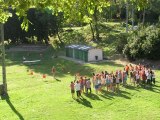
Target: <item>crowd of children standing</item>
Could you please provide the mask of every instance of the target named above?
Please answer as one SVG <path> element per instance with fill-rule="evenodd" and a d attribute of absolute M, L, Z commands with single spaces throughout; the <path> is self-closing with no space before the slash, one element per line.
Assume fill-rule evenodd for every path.
<path fill-rule="evenodd" d="M 150 68 L 140 64 L 138 65 L 134 65 L 130 64 L 125 66 L 123 70 L 119 70 L 113 71 L 109 73 L 108 71 L 103 71 L 100 73 L 95 74 L 95 73 L 92 74 L 92 78 L 91 80 L 86 78 L 87 77 L 80 76 L 80 75 L 78 72 L 75 76 L 75 80 L 73 83 L 72 81 L 70 85 L 72 96 L 73 98 L 76 90 L 77 98 L 79 98 L 80 97 L 82 93 L 86 92 L 88 95 L 88 91 L 90 91 L 91 94 L 91 82 L 95 91 L 97 95 L 99 91 L 100 93 L 102 89 L 106 88 L 107 91 L 114 92 L 118 92 L 119 90 L 119 85 L 125 86 L 129 83 L 135 86 L 139 86 L 141 85 L 145 87 L 149 87 L 153 84 L 155 84 L 155 75 L 154 71 Z M 130 81 L 127 80 L 129 79 Z"/>

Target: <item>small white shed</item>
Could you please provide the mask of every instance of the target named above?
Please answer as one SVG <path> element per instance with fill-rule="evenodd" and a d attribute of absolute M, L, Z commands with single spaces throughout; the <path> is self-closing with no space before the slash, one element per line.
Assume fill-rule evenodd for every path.
<path fill-rule="evenodd" d="M 102 49 L 100 49 L 90 46 L 83 45 L 79 45 L 73 44 L 74 45 L 70 45 L 66 46 L 66 56 L 69 57 L 76 59 L 82 60 L 86 62 L 94 61 L 98 61 L 103 60 L 103 53 Z"/>

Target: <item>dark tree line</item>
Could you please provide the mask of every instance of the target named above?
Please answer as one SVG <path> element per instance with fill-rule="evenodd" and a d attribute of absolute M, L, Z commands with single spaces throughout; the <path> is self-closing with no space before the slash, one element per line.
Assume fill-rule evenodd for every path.
<path fill-rule="evenodd" d="M 19 19 L 14 10 L 10 10 L 10 13 L 11 11 L 13 17 L 10 17 L 6 23 L 5 24 L 5 40 L 9 40 L 12 43 L 35 43 L 35 42 L 48 44 L 49 42 L 49 36 L 57 35 L 59 39 L 59 42 L 62 43 L 62 41 L 59 34 L 60 28 L 62 28 L 62 24 L 69 24 L 64 21 L 63 13 L 59 13 L 59 15 L 53 15 L 51 10 L 46 9 L 40 10 L 33 8 L 28 10 L 27 14 L 27 18 L 28 18 L 30 22 L 29 21 L 28 31 L 21 30 L 21 26 L 23 18 Z M 105 21 L 107 20 L 124 21 L 125 23 L 126 15 L 126 7 L 124 3 L 122 4 L 114 2 L 113 3 L 110 7 L 103 8 L 101 13 L 98 11 L 96 5 L 95 7 L 93 16 L 91 13 L 90 17 L 93 17 L 92 24 L 90 21 L 91 30 L 93 38 L 91 39 L 95 40 L 93 39 L 99 40 L 99 26 L 101 22 L 105 17 Z M 160 12 L 160 8 L 158 7 L 159 1 L 154 1 L 145 11 L 145 22 L 152 22 L 150 23 L 156 22 L 159 20 Z M 132 8 L 130 5 L 129 14 L 129 19 L 128 23 L 132 26 L 132 17 L 135 17 L 134 18 L 134 24 L 137 25 L 137 24 L 142 22 L 143 15 L 143 11 L 134 10 L 134 15 L 132 16 Z M 84 22 L 80 20 L 79 22 L 78 20 L 78 24 L 83 25 L 84 25 Z M 72 20 L 70 24 L 74 23 L 76 22 Z M 76 20 L 76 15 L 75 18 Z"/>
<path fill-rule="evenodd" d="M 27 17 L 29 20 L 29 22 L 28 31 L 22 30 L 21 25 L 23 21 L 17 16 L 14 10 L 10 10 L 11 14 L 12 12 L 12 17 L 9 18 L 7 22 L 6 22 L 4 26 L 5 34 L 5 40 L 7 40 L 11 43 L 15 44 L 26 43 L 35 43 L 35 42 L 39 43 L 43 43 L 48 44 L 49 42 L 49 36 L 57 35 L 61 26 L 62 21 L 63 17 L 63 14 L 61 13 L 60 12 L 58 16 L 54 15 L 52 15 L 52 13 L 50 10 L 46 9 L 42 11 L 32 8 L 33 9 L 29 9 L 27 13 Z"/>
<path fill-rule="evenodd" d="M 126 4 L 122 3 L 124 4 L 120 4 L 122 5 L 116 3 L 111 6 L 107 8 L 104 8 L 102 13 L 102 17 L 108 20 L 114 20 L 121 21 L 126 19 Z M 158 22 L 160 14 L 160 6 L 159 8 L 160 1 L 158 0 L 152 0 L 149 6 L 148 7 L 147 9 L 146 7 L 145 14 L 145 20 L 146 24 L 148 22 L 153 23 L 154 21 L 154 23 Z M 134 9 L 134 17 L 133 15 L 136 25 L 139 21 L 139 23 L 142 22 L 143 16 L 143 10 L 137 10 L 137 8 L 134 8 L 135 6 L 133 7 Z M 132 5 L 130 2 L 129 7 L 129 24 L 133 24 L 131 22 L 132 16 Z"/>

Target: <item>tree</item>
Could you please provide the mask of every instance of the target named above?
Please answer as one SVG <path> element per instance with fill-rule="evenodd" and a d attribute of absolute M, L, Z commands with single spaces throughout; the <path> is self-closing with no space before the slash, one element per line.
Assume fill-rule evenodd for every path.
<path fill-rule="evenodd" d="M 1 22 L 0 27 L 0 39 L 1 45 L 2 59 L 2 75 L 3 79 L 2 77 L 3 81 L 3 92 L 2 90 L 3 95 L 6 95 L 7 93 L 7 86 L 6 73 L 6 69 L 5 65 L 6 67 L 5 62 L 5 54 L 4 41 L 4 26 Z"/>
<path fill-rule="evenodd" d="M 139 10 L 143 10 L 143 13 L 142 24 L 144 24 L 145 20 L 146 9 L 149 7 L 151 0 L 136 0 L 138 10 L 141 11 Z"/>
<path fill-rule="evenodd" d="M 25 33 L 27 33 L 23 30 L 21 28 L 22 19 L 19 19 L 17 15 L 14 13 L 16 12 L 10 9 L 9 11 L 12 13 L 12 17 L 8 18 L 7 22 L 5 23 L 4 24 L 4 34 L 5 40 L 12 40 L 7 42 L 9 42 L 13 44 L 15 44 L 19 43 L 24 42 L 26 41 L 25 37 Z"/>
<path fill-rule="evenodd" d="M 22 30 L 21 25 L 23 19 L 17 18 L 19 17 L 15 14 L 15 10 L 10 9 L 10 11 L 12 14 L 12 15 L 4 25 L 5 36 L 5 40 L 10 40 L 9 43 L 17 44 L 22 43 L 45 43 L 43 42 L 44 40 L 47 45 L 49 41 L 49 37 L 47 36 L 54 36 L 58 34 L 59 39 L 60 38 L 59 33 L 62 25 L 63 17 L 63 13 L 58 13 L 58 15 L 53 15 L 51 10 L 47 9 L 48 8 L 40 10 L 35 8 L 32 8 L 27 11 L 27 18 L 29 21 L 28 27 L 28 31 L 26 31 Z M 60 39 L 58 40 L 62 41 Z"/>
<path fill-rule="evenodd" d="M 98 21 L 99 13 L 102 12 L 102 8 L 107 7 L 111 4 L 110 3 L 109 0 L 105 1 L 107 0 L 96 1 L 88 0 L 82 0 L 76 1 L 78 0 L 71 0 L 73 1 L 68 1 L 66 2 L 66 6 L 63 8 L 64 16 L 68 18 L 68 21 L 75 21 L 75 19 L 86 23 L 89 23 L 91 28 L 93 40 L 98 40 L 99 38 L 99 34 Z M 73 10 L 74 8 L 74 12 L 72 12 Z"/>
<path fill-rule="evenodd" d="M 155 24 L 157 25 L 153 25 L 145 27 L 141 26 L 143 27 L 139 28 L 139 30 L 135 31 L 131 34 L 130 35 L 128 38 L 128 42 L 124 48 L 123 53 L 124 51 L 124 53 L 127 57 L 132 59 L 141 58 L 155 59 L 159 59 L 160 57 L 160 48 L 159 50 L 160 41 L 159 36 L 160 38 L 160 31 L 159 24 Z"/>
<path fill-rule="evenodd" d="M 65 17 L 70 19 L 71 20 L 76 18 L 82 20 L 83 20 L 89 23 L 93 20 L 95 23 L 96 37 L 100 36 L 99 35 L 97 25 L 98 18 L 97 17 L 98 12 L 102 12 L 102 8 L 109 6 L 110 6 L 110 0 L 101 0 L 97 1 L 91 0 L 44 0 L 46 1 L 42 0 L 0 0 L 0 15 L 1 13 L 0 19 L 0 23 L 5 23 L 8 19 L 8 18 L 12 16 L 8 9 L 9 7 L 16 11 L 16 13 L 19 17 L 23 19 L 23 21 L 21 25 L 22 28 L 27 31 L 28 29 L 29 24 L 29 20 L 27 18 L 27 11 L 31 8 L 43 9 L 46 8 L 52 9 L 52 10 L 54 14 L 58 14 L 59 12 L 63 12 Z M 149 1 L 150 0 L 137 0 L 139 8 L 145 10 L 148 5 Z M 3 76 L 5 77 L 6 75 L 4 72 Z M 4 40 L 3 36 L 0 38 Z M 3 43 L 2 45 L 2 49 L 4 47 Z M 3 56 L 4 61 L 5 60 L 5 56 Z M 5 69 L 5 64 L 3 66 Z M 0 28 L 3 29 L 3 27 Z"/>
<path fill-rule="evenodd" d="M 128 16 L 129 12 L 129 5 L 128 0 L 126 0 L 126 33 L 128 33 L 128 24 L 129 14 Z"/>

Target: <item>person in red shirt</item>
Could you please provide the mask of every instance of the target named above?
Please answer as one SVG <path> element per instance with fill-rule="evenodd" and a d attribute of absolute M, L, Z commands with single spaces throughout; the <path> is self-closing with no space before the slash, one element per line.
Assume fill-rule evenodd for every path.
<path fill-rule="evenodd" d="M 139 62 L 138 69 L 140 72 L 142 70 L 142 66 Z"/>
<path fill-rule="evenodd" d="M 75 86 L 74 82 L 71 82 L 70 86 L 71 90 L 71 91 L 72 98 L 74 98 L 75 90 L 74 86 Z"/>
<path fill-rule="evenodd" d="M 84 93 L 84 84 L 85 80 L 84 80 L 83 76 L 81 76 L 79 81 L 81 93 Z"/>
<path fill-rule="evenodd" d="M 137 71 L 138 71 L 139 68 L 137 64 L 135 67 L 136 72 Z"/>
<path fill-rule="evenodd" d="M 142 84 L 145 85 L 147 77 L 144 70 L 143 72 L 142 70 Z"/>
<path fill-rule="evenodd" d="M 127 65 L 125 66 L 125 70 L 127 74 L 128 76 L 129 74 L 129 66 Z"/>

